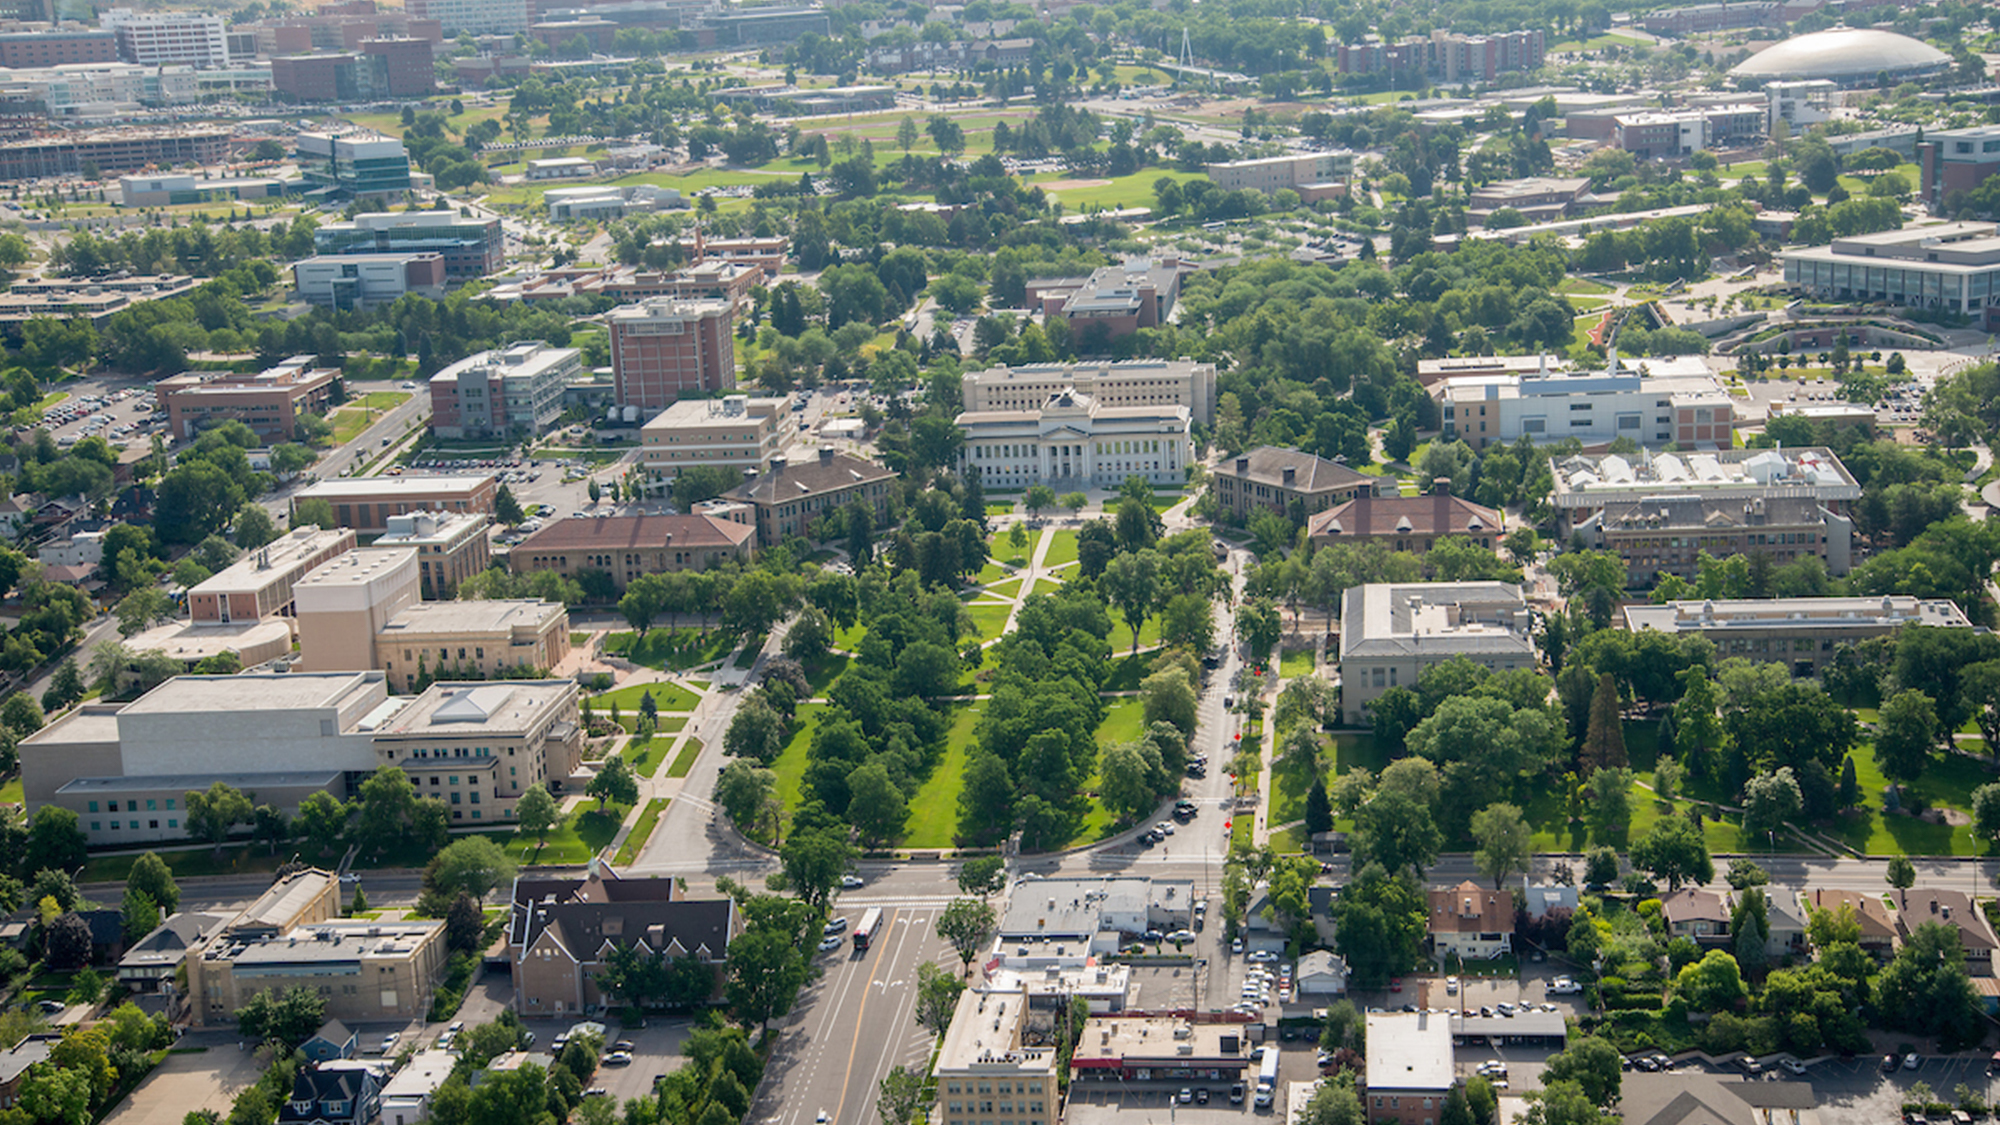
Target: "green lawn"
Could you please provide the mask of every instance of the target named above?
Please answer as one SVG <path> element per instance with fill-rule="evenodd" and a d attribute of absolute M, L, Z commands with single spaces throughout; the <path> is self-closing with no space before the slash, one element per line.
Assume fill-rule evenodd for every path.
<path fill-rule="evenodd" d="M 804 663 L 803 668 L 814 697 L 823 696 L 832 683 L 844 672 L 849 662 L 849 658 L 843 655 L 830 653 Z"/>
<path fill-rule="evenodd" d="M 649 800 L 626 840 L 620 847 L 614 859 L 615 863 L 621 866 L 629 864 L 634 861 L 654 830 L 668 803 L 666 798 L 655 798 Z"/>
<path fill-rule="evenodd" d="M 1053 567 L 1077 561 L 1076 532 L 1067 530 L 1051 530 L 1044 533 L 1050 540 L 1042 561 L 1045 567 Z"/>
<path fill-rule="evenodd" d="M 986 513 L 989 517 L 1003 516 L 1012 514 L 1015 509 L 1015 503 L 1011 501 L 1001 502 L 989 500 L 985 505 Z"/>
<path fill-rule="evenodd" d="M 685 740 L 682 749 L 676 756 L 668 772 L 668 778 L 685 778 L 704 748 L 703 742 L 698 739 L 690 738 Z"/>
<path fill-rule="evenodd" d="M 1130 653 L 1133 648 L 1133 634 L 1128 624 L 1115 611 L 1112 615 L 1113 627 L 1107 640 L 1114 655 Z M 1160 618 L 1156 613 L 1143 623 L 1138 639 L 1138 647 L 1142 650 L 1160 645 Z"/>
<path fill-rule="evenodd" d="M 866 620 L 859 620 L 852 628 L 836 628 L 834 638 L 834 647 L 844 652 L 856 652 L 867 635 L 868 629 Z"/>
<path fill-rule="evenodd" d="M 17 774 L 0 787 L 0 804 L 24 805 L 24 785 L 21 776 Z"/>
<path fill-rule="evenodd" d="M 944 756 L 910 802 L 910 813 L 901 845 L 912 848 L 944 848 L 954 846 L 965 770 L 973 743 L 973 731 L 980 713 L 979 704 L 953 706 Z"/>
<path fill-rule="evenodd" d="M 281 861 L 264 848 L 240 845 L 225 847 L 218 857 L 214 849 L 205 847 L 188 850 L 164 850 L 157 853 L 176 876 L 182 878 L 200 876 L 274 872 Z M 138 854 L 123 854 L 91 857 L 78 877 L 77 882 L 122 882 L 128 878 Z"/>
<path fill-rule="evenodd" d="M 998 581 L 983 584 L 987 596 L 1011 599 L 1019 595 L 1022 580 L 1019 576 Z"/>
<path fill-rule="evenodd" d="M 628 762 L 639 777 L 651 777 L 662 761 L 671 742 L 671 738 L 635 737 L 629 741 L 620 755 Z"/>
<path fill-rule="evenodd" d="M 653 696 L 657 710 L 661 712 L 683 712 L 693 710 L 699 701 L 695 694 L 677 684 L 666 682 L 656 682 L 625 687 L 590 697 L 591 706 L 599 714 L 608 715 L 614 703 L 628 716 L 635 716 L 639 713 L 643 697 L 649 693 Z"/>
<path fill-rule="evenodd" d="M 974 632 L 980 637 L 987 640 L 997 639 L 1005 628 L 1007 620 L 1013 608 L 1011 603 L 976 602 L 966 607 Z"/>
<path fill-rule="evenodd" d="M 1027 186 L 1043 185 L 1045 191 L 1062 204 L 1066 213 L 1074 214 L 1092 210 L 1138 207 L 1150 208 L 1153 204 L 1152 184 L 1164 176 L 1183 183 L 1192 180 L 1205 179 L 1205 173 L 1192 173 L 1150 168 L 1126 176 L 1109 179 L 1080 177 L 1068 172 L 1038 173 L 1028 178 Z M 1065 181 L 1074 183 L 1079 181 L 1091 185 L 1048 190 L 1046 184 Z"/>
<path fill-rule="evenodd" d="M 394 391 L 379 391 L 368 393 L 350 401 L 350 405 L 358 405 L 363 408 L 378 411 L 386 411 L 401 405 L 412 397 L 410 392 Z"/>
<path fill-rule="evenodd" d="M 1573 277 L 1568 277 L 1557 286 L 1557 292 L 1569 295 L 1606 295 L 1614 292 L 1614 287 L 1592 279 Z"/>
<path fill-rule="evenodd" d="M 1107 747 L 1139 738 L 1145 731 L 1144 709 L 1142 701 L 1135 697 L 1125 697 L 1106 701 L 1105 717 L 1097 732 L 1097 739 L 1100 747 Z"/>
<path fill-rule="evenodd" d="M 734 661 L 735 667 L 746 670 L 753 667 L 767 639 L 767 633 L 758 632 L 744 639 L 742 649 L 737 655 Z"/>
<path fill-rule="evenodd" d="M 1641 45 L 1642 41 L 1628 36 L 1613 34 L 1603 34 L 1587 40 L 1572 40 L 1551 44 L 1547 48 L 1548 52 L 1567 51 L 1596 50 L 1612 46 L 1634 46 Z"/>
<path fill-rule="evenodd" d="M 601 813 L 593 805 L 571 815 L 559 826 L 541 838 L 514 833 L 499 839 L 507 854 L 520 863 L 555 864 L 584 864 L 608 845 L 615 836 L 629 807 L 609 803 Z"/>
<path fill-rule="evenodd" d="M 725 632 L 704 632 L 696 629 L 654 628 L 641 637 L 635 632 L 618 632 L 609 634 L 604 638 L 603 653 L 615 655 L 654 669 L 684 671 L 723 659 L 734 647 L 737 637 Z"/>
<path fill-rule="evenodd" d="M 807 753 L 820 717 L 829 709 L 827 704 L 805 703 L 797 707 L 794 718 L 795 731 L 771 766 L 777 780 L 776 789 L 780 802 L 787 813 L 797 808 L 801 799 L 803 775 L 808 765 Z"/>
<path fill-rule="evenodd" d="M 1954 855 L 1975 855 L 1977 846 L 1969 827 L 1952 828 L 1900 814 L 1890 815 L 1881 811 L 1887 780 L 1876 763 L 1872 742 L 1864 743 L 1852 753 L 1863 807 L 1827 829 L 1830 835 L 1869 854 Z M 1933 807 L 1947 807 L 1969 814 L 1973 790 L 1996 779 L 1995 774 L 1980 761 L 1961 755 L 1935 759 L 1911 788 Z"/>
<path fill-rule="evenodd" d="M 1315 652 L 1311 649 L 1284 650 L 1280 663 L 1280 677 L 1287 678 L 1309 675 L 1315 670 Z"/>

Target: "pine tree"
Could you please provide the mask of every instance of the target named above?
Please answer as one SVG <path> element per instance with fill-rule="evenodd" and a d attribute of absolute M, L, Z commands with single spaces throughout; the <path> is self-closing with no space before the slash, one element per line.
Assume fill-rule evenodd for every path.
<path fill-rule="evenodd" d="M 1601 675 L 1592 701 L 1589 720 L 1579 759 L 1580 772 L 1586 777 L 1598 769 L 1624 767 L 1628 762 L 1621 722 L 1618 691 L 1609 673 Z"/>
<path fill-rule="evenodd" d="M 1331 804 L 1323 779 L 1316 779 L 1307 796 L 1304 817 L 1304 823 L 1309 838 L 1332 830 L 1334 821 Z"/>
<path fill-rule="evenodd" d="M 1844 758 L 1839 784 L 1838 799 L 1840 808 L 1844 810 L 1855 806 L 1859 802 L 1860 796 L 1855 766 L 1852 757 Z"/>

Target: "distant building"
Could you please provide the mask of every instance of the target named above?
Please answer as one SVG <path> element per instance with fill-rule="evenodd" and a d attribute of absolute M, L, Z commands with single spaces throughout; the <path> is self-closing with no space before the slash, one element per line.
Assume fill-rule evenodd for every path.
<path fill-rule="evenodd" d="M 159 126 L 107 129 L 89 133 L 67 132 L 0 142 L 0 182 L 80 174 L 86 166 L 94 166 L 101 174 L 191 164 L 211 165 L 226 159 L 235 131 L 227 126 Z"/>
<path fill-rule="evenodd" d="M 969 989 L 963 991 L 933 1067 L 937 1090 L 937 1125 L 979 1125 L 982 1101 L 996 1085 L 1009 1091 L 1011 1119 L 1021 1125 L 1053 1125 L 1060 1117 L 1061 1094 L 1058 1081 L 1058 1052 L 1052 1047 L 1030 1047 L 1024 1032 L 1028 1026 L 1029 996 L 1023 991 L 984 991 Z"/>
<path fill-rule="evenodd" d="M 231 63 L 224 40 L 225 22 L 222 16 L 192 12 L 138 11 L 114 7 L 98 16 L 100 25 L 115 36 L 119 56 L 127 62 L 148 66 L 183 64 L 205 67 L 226 67 Z"/>
<path fill-rule="evenodd" d="M 302 132 L 295 137 L 295 153 L 305 177 L 326 191 L 354 197 L 401 195 L 412 186 L 409 157 L 402 141 L 368 133 Z M 345 245 L 319 244 L 321 253 L 338 253 L 350 247 Z M 374 251 L 374 246 L 352 248 Z M 351 244 L 355 239 L 342 239 Z"/>
<path fill-rule="evenodd" d="M 703 395 L 735 388 L 736 366 L 733 338 L 734 304 L 728 301 L 652 298 L 611 310 L 606 316 L 618 404 L 638 407 L 643 413 L 663 410 L 685 394 Z"/>
<path fill-rule="evenodd" d="M 1768 110 L 1764 104 L 1744 103 L 1738 104 L 1687 107 L 1679 109 L 1620 112 L 1613 117 L 1612 145 L 1641 158 L 1673 159 L 1738 142 L 1760 139 L 1767 129 Z"/>
<path fill-rule="evenodd" d="M 101 328 L 118 312 L 145 302 L 185 295 L 196 287 L 194 279 L 182 276 L 166 275 L 97 279 L 26 278 L 16 282 L 10 290 L 0 294 L 0 325 L 17 335 L 28 320 L 50 318 L 77 321 L 86 320 Z"/>
<path fill-rule="evenodd" d="M 501 682 L 436 682 L 380 724 L 374 735 L 374 748 L 382 764 L 402 768 L 422 794 L 447 802 L 455 828 L 473 822 L 512 821 L 520 795 L 530 786 L 546 785 L 559 791 L 581 763 L 582 745 L 578 686 L 574 680 L 512 680 Z M 439 607 L 478 607 L 483 603 L 431 603 Z"/>
<path fill-rule="evenodd" d="M 1942 310 L 1972 318 L 1989 328 L 2000 325 L 2000 227 L 1993 223 L 1954 222 L 1909 226 L 1902 229 L 1836 238 L 1827 246 L 1788 248 L 1780 253 L 1786 282 L 1816 297 Z M 2000 127 L 1986 143 L 1996 147 L 1991 174 L 2000 174 Z M 1918 162 L 1938 162 L 1927 140 Z M 1926 201 L 1941 200 L 1926 186 Z"/>
<path fill-rule="evenodd" d="M 429 379 L 432 433 L 442 439 L 520 438 L 540 435 L 562 416 L 564 390 L 570 380 L 582 372 L 579 349 L 556 348 L 535 340 L 479 352 L 445 368 Z"/>
<path fill-rule="evenodd" d="M 1539 657 L 1532 638 L 1533 618 L 1519 587 L 1495 582 L 1449 582 L 1441 583 L 1375 583 L 1350 588 L 1344 593 L 1339 650 L 1342 719 L 1350 727 L 1369 724 L 1368 705 L 1392 687 L 1415 688 L 1424 668 L 1464 656 L 1496 672 L 1536 668 Z"/>
<path fill-rule="evenodd" d="M 406 9 L 410 17 L 437 20 L 446 35 L 455 37 L 463 33 L 478 35 L 511 34 L 525 31 L 533 21 L 536 4 L 532 0 L 407 0 Z"/>
<path fill-rule="evenodd" d="M 898 475 L 882 465 L 823 448 L 814 460 L 791 463 L 783 457 L 774 458 L 769 470 L 719 497 L 720 504 L 746 506 L 754 516 L 758 547 L 775 546 L 794 536 L 815 537 L 814 525 L 823 515 L 857 502 L 870 508 L 877 527 L 886 526 L 891 485 Z"/>
<path fill-rule="evenodd" d="M 1456 1082 L 1454 1040 L 1448 1012 L 1419 1012 L 1415 1013 L 1371 1013 L 1366 1016 L 1366 1034 L 1369 1047 L 1365 1070 L 1364 1109 L 1370 1122 L 1403 1125 L 1431 1125 L 1441 1119 L 1445 1099 Z"/>
<path fill-rule="evenodd" d="M 1206 427 L 1213 424 L 1216 395 L 1216 365 L 1185 360 L 1138 360 L 1106 363 L 1083 362 L 1008 366 L 1002 365 L 965 373 L 962 383 L 963 408 L 969 412 L 1012 411 L 1035 409 L 1059 392 L 1072 389 L 1090 397 L 1102 407 L 1187 407 L 1194 422 Z"/>
<path fill-rule="evenodd" d="M 730 395 L 720 399 L 694 399 L 677 401 L 641 427 L 640 461 L 655 479 L 669 482 L 685 468 L 705 465 L 762 471 L 784 447 L 784 432 L 791 415 L 783 398 L 753 398 L 743 395 Z"/>
<path fill-rule="evenodd" d="M 11 69 L 52 67 L 61 65 L 118 61 L 116 31 L 61 28 L 0 34 L 0 67 Z"/>
<path fill-rule="evenodd" d="M 371 545 L 376 549 L 407 547 L 418 552 L 418 568 L 422 586 L 434 597 L 450 598 L 460 582 L 489 568 L 491 559 L 488 531 L 493 520 L 483 513 L 416 512 L 392 517 L 386 521 L 387 531 Z"/>
<path fill-rule="evenodd" d="M 1808 126 L 1831 120 L 1836 102 L 1837 83 L 1824 79 L 1770 82 L 1764 89 L 1768 102 L 1769 127 L 1774 131 L 1781 120 L 1796 134 Z"/>
<path fill-rule="evenodd" d="M 1256 190 L 1267 194 L 1283 189 L 1344 180 L 1352 173 L 1356 153 L 1344 150 L 1254 158 L 1207 164 L 1204 171 L 1216 188 L 1224 190 Z"/>
<path fill-rule="evenodd" d="M 548 189 L 542 196 L 552 221 L 619 219 L 637 214 L 648 214 L 658 211 L 687 208 L 689 204 L 677 189 L 648 184 L 615 185 L 602 184 Z"/>
<path fill-rule="evenodd" d="M 1470 36 L 1437 29 L 1428 36 L 1409 36 L 1390 44 L 1373 35 L 1357 44 L 1338 44 L 1334 49 L 1336 64 L 1341 74 L 1380 74 L 1392 81 L 1424 77 L 1452 86 L 1471 82 L 1492 82 L 1503 72 L 1533 70 L 1542 67 L 1546 52 L 1545 34 L 1538 29 Z"/>
<path fill-rule="evenodd" d="M 497 479 L 490 475 L 421 477 L 355 477 L 315 482 L 292 496 L 292 512 L 295 518 L 300 501 L 324 498 L 332 506 L 337 526 L 351 528 L 360 534 L 386 533 L 391 517 L 420 512 L 471 513 L 492 514 L 497 493 Z"/>
<path fill-rule="evenodd" d="M 1026 284 L 1027 304 L 1047 317 L 1059 316 L 1068 322 L 1071 335 L 1080 351 L 1103 350 L 1109 343 L 1140 330 L 1164 325 L 1178 298 L 1181 271 L 1179 259 L 1171 257 L 1157 260 L 1134 259 L 1117 266 L 1105 266 L 1082 278 L 1029 279 Z"/>
<path fill-rule="evenodd" d="M 1531 177 L 1522 179 L 1491 182 L 1471 189 L 1468 199 L 1467 216 L 1483 225 L 1497 211 L 1504 209 L 1512 210 L 1531 223 L 1567 218 L 1578 209 L 1583 196 L 1588 192 L 1590 179 L 1579 177 Z"/>
<path fill-rule="evenodd" d="M 343 311 L 369 309 L 392 303 L 410 293 L 439 300 L 445 293 L 447 274 L 443 255 L 429 251 L 401 254 L 353 254 L 314 256 L 293 264 L 295 288 L 302 299 L 317 305 Z"/>
<path fill-rule="evenodd" d="M 1710 443 L 1727 449 L 1733 442 L 1734 402 L 1719 377 L 1696 358 L 1690 361 L 1648 360 L 1622 366 L 1613 355 L 1612 366 L 1602 371 L 1556 371 L 1453 376 L 1432 387 L 1432 393 L 1440 402 L 1444 439 L 1460 439 L 1477 451 L 1526 436 L 1537 443 L 1574 436 L 1587 446 L 1606 444 L 1622 436 L 1642 444 L 1675 443 L 1684 447 Z"/>
<path fill-rule="evenodd" d="M 243 558 L 191 588 L 186 598 L 191 619 L 197 622 L 211 621 L 220 623 L 252 621 L 291 613 L 295 585 L 314 569 L 355 548 L 355 532 L 342 528 L 322 529 L 309 525 L 295 528 L 280 539 L 246 554 Z"/>
<path fill-rule="evenodd" d="M 1761 0 L 1745 0 L 1735 3 L 1707 3 L 1659 10 L 1639 18 L 1638 25 L 1647 31 L 1680 36 L 1747 28 L 1783 28 L 1786 23 L 1783 4 Z"/>
<path fill-rule="evenodd" d="M 527 161 L 525 178 L 530 181 L 540 181 L 587 177 L 595 174 L 598 168 L 594 162 L 580 157 L 554 157 Z"/>
<path fill-rule="evenodd" d="M 705 25 L 714 29 L 716 45 L 722 47 L 756 46 L 794 42 L 808 33 L 828 37 L 832 34 L 828 15 L 821 9 L 768 7 L 736 10 L 728 14 L 711 13 L 704 20 Z"/>
<path fill-rule="evenodd" d="M 960 465 L 979 469 L 983 480 L 995 487 L 1023 487 L 1045 483 L 1061 488 L 1114 488 L 1129 477 L 1138 476 L 1158 485 L 1177 486 L 1186 480 L 1186 466 L 1194 461 L 1190 412 L 1184 405 L 1102 407 L 1090 396 L 1063 388 L 1033 409 L 960 413 L 954 420 L 965 436 L 960 452 Z"/>
<path fill-rule="evenodd" d="M 331 408 L 334 386 L 341 373 L 337 367 L 316 367 L 317 356 L 303 354 L 251 375 L 225 372 L 187 372 L 154 383 L 157 410 L 168 415 L 168 430 L 172 439 L 192 441 L 203 431 L 229 421 L 244 422 L 265 444 L 298 441 L 300 422 L 309 415 L 322 415 Z"/>
<path fill-rule="evenodd" d="M 688 898 L 672 878 L 625 878 L 608 864 L 594 860 L 586 870 L 524 872 L 513 882 L 506 948 L 513 967 L 513 1004 L 524 1017 L 581 1015 L 606 1002 L 596 980 L 612 945 L 630 945 L 673 963 L 690 959 L 714 973 L 714 997 L 719 998 L 728 967 L 729 947 L 744 926 L 732 898 Z"/>
<path fill-rule="evenodd" d="M 241 201 L 282 197 L 296 192 L 304 181 L 270 176 L 236 177 L 216 179 L 199 178 L 192 174 L 163 174 L 119 177 L 119 195 L 125 207 L 152 207 L 215 201 Z"/>
<path fill-rule="evenodd" d="M 1219 462 L 1211 477 L 1219 506 L 1236 520 L 1245 521 L 1256 511 L 1267 510 L 1289 516 L 1295 502 L 1308 517 L 1373 490 L 1377 480 L 1343 465 L 1298 450 L 1265 445 Z"/>
<path fill-rule="evenodd" d="M 643 574 L 688 570 L 705 570 L 727 561 L 745 562 L 753 555 L 755 529 L 747 525 L 696 513 L 677 515 L 621 515 L 602 518 L 572 517 L 552 521 L 514 547 L 509 557 L 515 573 L 551 571 L 574 578 L 580 571 L 595 569 L 607 572 L 618 590 Z"/>
<path fill-rule="evenodd" d="M 1451 480 L 1440 478 L 1434 482 L 1430 496 L 1377 497 L 1367 490 L 1346 502 L 1308 518 L 1307 533 L 1315 548 L 1343 542 L 1374 542 L 1390 550 L 1423 555 L 1442 538 L 1458 536 L 1486 549 L 1496 549 L 1504 532 L 1504 517 L 1500 512 L 1453 495 Z"/>
<path fill-rule="evenodd" d="M 1973 624 L 1955 603 L 1947 599 L 1919 599 L 1904 594 L 1878 597 L 1845 597 L 1675 601 L 1657 604 L 1633 603 L 1621 607 L 1628 631 L 1699 635 L 1712 640 L 1718 660 L 1738 655 L 1755 661 L 1783 663 L 1799 678 L 1815 677 L 1842 645 L 1894 634 L 1911 625 L 1970 629 Z"/>
<path fill-rule="evenodd" d="M 477 278 L 498 270 L 505 258 L 499 219 L 495 218 L 463 218 L 454 211 L 363 213 L 348 221 L 328 223 L 314 231 L 315 249 L 322 254 L 383 254 L 428 251 L 442 254 L 448 277 Z"/>

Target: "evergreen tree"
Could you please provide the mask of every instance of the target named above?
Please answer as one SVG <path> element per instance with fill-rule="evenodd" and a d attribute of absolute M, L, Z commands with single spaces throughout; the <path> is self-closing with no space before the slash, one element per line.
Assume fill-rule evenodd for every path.
<path fill-rule="evenodd" d="M 1592 700 L 1589 721 L 1579 760 L 1580 771 L 1586 776 L 1598 769 L 1624 767 L 1628 762 L 1622 727 L 1618 692 L 1611 674 L 1601 674 Z"/>
<path fill-rule="evenodd" d="M 1333 830 L 1334 821 L 1331 803 L 1323 779 L 1316 779 L 1307 795 L 1304 817 L 1304 824 L 1309 837 Z"/>

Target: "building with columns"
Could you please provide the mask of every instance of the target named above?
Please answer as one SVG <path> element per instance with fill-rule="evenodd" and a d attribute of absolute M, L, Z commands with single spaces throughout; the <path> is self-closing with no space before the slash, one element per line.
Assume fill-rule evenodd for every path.
<path fill-rule="evenodd" d="M 1134 474 L 1159 485 L 1180 485 L 1194 456 L 1191 438 L 1191 411 L 1184 405 L 1108 407 L 1069 387 L 1053 394 L 1037 409 L 965 412 L 955 422 L 965 433 L 960 465 L 977 467 L 988 487 L 1017 488 L 1037 484 L 1076 488 L 1115 487 Z"/>

